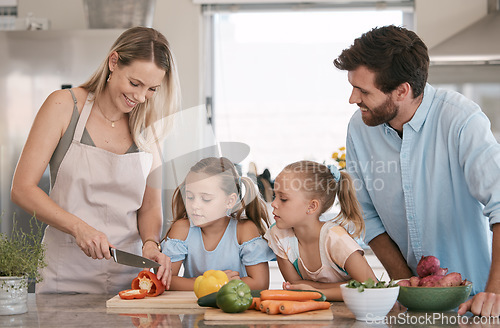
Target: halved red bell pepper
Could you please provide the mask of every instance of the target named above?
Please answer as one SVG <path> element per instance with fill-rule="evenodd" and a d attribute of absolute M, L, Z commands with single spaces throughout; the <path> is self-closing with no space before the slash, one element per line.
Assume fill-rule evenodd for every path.
<path fill-rule="evenodd" d="M 119 292 L 119 294 L 120 298 L 125 299 L 140 299 L 145 298 L 148 293 L 149 292 L 145 289 L 127 289 L 129 290 L 124 290 Z"/>
<path fill-rule="evenodd" d="M 166 321 L 168 320 L 169 314 L 119 314 L 119 315 L 131 317 L 132 322 L 135 327 L 144 328 L 166 327 L 170 327 Z"/>
<path fill-rule="evenodd" d="M 144 270 L 139 273 L 137 277 L 133 280 L 131 285 L 132 289 L 146 289 L 148 292 L 146 296 L 151 297 L 157 296 L 162 294 L 165 290 L 165 286 L 158 280 L 155 274 L 147 270 Z"/>

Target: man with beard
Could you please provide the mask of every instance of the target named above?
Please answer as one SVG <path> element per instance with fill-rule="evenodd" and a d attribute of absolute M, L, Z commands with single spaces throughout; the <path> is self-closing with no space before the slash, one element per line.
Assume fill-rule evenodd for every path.
<path fill-rule="evenodd" d="M 371 247 L 386 269 L 392 279 L 407 278 L 416 274 L 416 266 L 422 256 L 434 255 L 441 260 L 441 266 L 452 272 L 460 272 L 463 278 L 473 282 L 473 297 L 458 308 L 459 315 L 469 311 L 476 315 L 500 316 L 500 147 L 491 132 L 489 120 L 477 105 L 457 92 L 434 88 L 427 83 L 429 60 L 427 47 L 415 33 L 404 28 L 393 26 L 372 29 L 360 37 L 333 62 L 337 68 L 348 71 L 348 79 L 353 88 L 349 101 L 359 107 L 349 123 L 346 145 L 347 153 L 347 169 L 355 181 L 358 197 L 363 209 L 366 226 L 365 242 Z"/>

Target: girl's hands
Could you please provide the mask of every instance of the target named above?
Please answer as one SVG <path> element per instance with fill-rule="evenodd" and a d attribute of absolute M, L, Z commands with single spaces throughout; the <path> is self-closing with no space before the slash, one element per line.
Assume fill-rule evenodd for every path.
<path fill-rule="evenodd" d="M 291 284 L 290 282 L 286 281 L 287 282 L 283 282 L 283 289 L 286 290 L 296 290 L 294 289 L 301 290 L 312 290 L 316 288 L 306 284 Z"/>
<path fill-rule="evenodd" d="M 160 280 L 167 290 L 170 288 L 171 281 L 172 275 L 172 267 L 170 258 L 164 254 L 159 251 L 157 247 L 154 243 L 145 243 L 143 250 L 143 256 L 152 260 L 153 260 L 161 265 L 158 269 L 156 274 L 159 281 Z"/>
<path fill-rule="evenodd" d="M 228 277 L 228 280 L 241 279 L 239 275 L 239 272 L 230 270 L 224 270 L 224 271 Z"/>

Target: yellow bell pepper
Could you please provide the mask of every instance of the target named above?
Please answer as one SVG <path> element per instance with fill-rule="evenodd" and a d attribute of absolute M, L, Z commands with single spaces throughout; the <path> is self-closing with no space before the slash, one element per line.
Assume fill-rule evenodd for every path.
<path fill-rule="evenodd" d="M 194 292 L 198 299 L 199 298 L 217 291 L 224 285 L 228 282 L 228 278 L 225 272 L 218 270 L 208 270 L 202 275 L 197 277 L 194 284 Z"/>

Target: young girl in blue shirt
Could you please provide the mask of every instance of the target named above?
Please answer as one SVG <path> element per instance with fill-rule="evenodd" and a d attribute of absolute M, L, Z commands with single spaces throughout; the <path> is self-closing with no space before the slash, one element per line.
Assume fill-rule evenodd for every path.
<path fill-rule="evenodd" d="M 269 224 L 267 210 L 263 201 L 259 196 L 253 183 L 249 178 L 241 177 L 231 161 L 223 157 L 210 157 L 201 160 L 189 170 L 184 182 L 175 191 L 173 197 L 173 222 L 167 234 L 164 252 L 172 260 L 172 280 L 170 290 L 193 290 L 195 279 L 208 270 L 220 270 L 225 272 L 229 280 L 241 279 L 252 289 L 267 289 L 269 285 L 269 274 L 268 261 L 276 258 L 263 236 Z M 185 266 L 183 275 L 179 276 L 181 265 Z"/>

